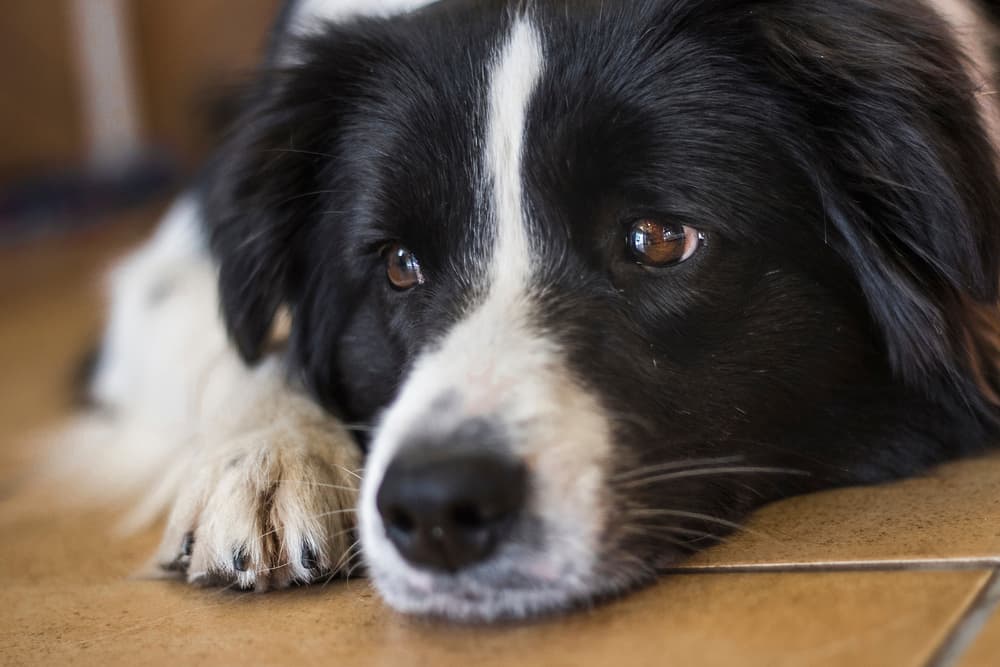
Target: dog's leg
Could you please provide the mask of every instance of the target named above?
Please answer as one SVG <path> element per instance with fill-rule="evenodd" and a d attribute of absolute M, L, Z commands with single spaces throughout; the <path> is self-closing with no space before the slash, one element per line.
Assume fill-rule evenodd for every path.
<path fill-rule="evenodd" d="M 183 572 L 191 583 L 230 584 L 260 590 L 313 581 L 348 565 L 360 464 L 357 446 L 341 425 L 320 410 L 306 396 L 288 387 L 279 359 L 271 359 L 253 371 L 239 371 L 230 378 L 215 378 L 227 384 L 229 395 L 215 403 L 194 448 L 189 448 L 186 466 L 168 522 L 168 526 L 156 560 L 161 568 Z"/>
<path fill-rule="evenodd" d="M 140 521 L 170 506 L 168 528 L 155 562 L 164 569 L 183 573 L 195 583 L 233 583 L 244 588 L 265 589 L 314 580 L 345 565 L 352 532 L 360 455 L 357 446 L 344 427 L 288 382 L 280 356 L 272 356 L 253 369 L 244 365 L 228 341 L 218 311 L 215 267 L 203 244 L 197 202 L 183 199 L 171 212 L 152 241 L 125 260 L 110 274 L 111 315 L 90 388 L 99 411 L 81 419 L 75 430 L 78 449 L 69 459 L 85 463 L 87 477 L 103 491 L 139 492 L 145 499 L 137 506 Z"/>

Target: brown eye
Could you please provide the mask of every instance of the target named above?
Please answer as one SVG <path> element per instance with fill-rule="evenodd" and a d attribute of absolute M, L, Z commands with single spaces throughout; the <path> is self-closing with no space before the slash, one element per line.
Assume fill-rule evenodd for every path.
<path fill-rule="evenodd" d="M 388 279 L 395 288 L 402 290 L 408 290 L 426 283 L 418 260 L 412 252 L 400 244 L 393 244 L 386 247 L 384 251 L 384 256 L 386 263 Z"/>
<path fill-rule="evenodd" d="M 704 235 L 695 229 L 682 225 L 661 223 L 653 219 L 646 218 L 635 221 L 628 229 L 626 240 L 627 248 L 634 259 L 641 265 L 657 268 L 672 266 L 688 260 L 700 249 L 705 239 Z"/>

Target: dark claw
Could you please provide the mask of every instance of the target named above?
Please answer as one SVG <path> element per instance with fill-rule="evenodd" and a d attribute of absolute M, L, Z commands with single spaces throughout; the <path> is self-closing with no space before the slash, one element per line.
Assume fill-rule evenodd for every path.
<path fill-rule="evenodd" d="M 189 566 L 189 562 L 179 557 L 172 562 L 160 564 L 161 569 L 167 572 L 176 573 L 186 573 Z"/>
<path fill-rule="evenodd" d="M 301 563 L 304 568 L 308 570 L 316 570 L 319 566 L 318 558 L 310 544 L 304 544 L 302 550 Z"/>
<path fill-rule="evenodd" d="M 234 569 L 238 572 L 246 572 L 248 568 L 249 555 L 247 552 L 245 547 L 241 547 L 238 551 L 234 552 L 233 563 Z"/>
<path fill-rule="evenodd" d="M 173 572 L 186 573 L 190 564 L 193 551 L 194 541 L 194 536 L 193 532 L 186 532 L 183 538 L 177 556 L 172 562 L 160 566 L 167 572 Z"/>
<path fill-rule="evenodd" d="M 178 559 L 179 560 L 186 558 L 190 558 L 193 552 L 194 540 L 194 532 L 186 532 L 182 541 Z"/>

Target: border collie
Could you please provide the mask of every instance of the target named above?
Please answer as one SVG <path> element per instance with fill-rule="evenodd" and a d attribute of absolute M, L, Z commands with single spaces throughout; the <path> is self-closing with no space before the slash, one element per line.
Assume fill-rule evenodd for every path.
<path fill-rule="evenodd" d="M 908 0 L 348 1 L 311 0 L 289 5 L 231 131 L 195 189 L 175 206 L 154 238 L 112 272 L 110 318 L 89 392 L 100 409 L 82 417 L 76 433 L 96 448 L 78 455 L 103 483 L 146 492 L 139 514 L 172 508 L 157 564 L 194 582 L 265 590 L 324 579 L 357 564 L 358 542 L 373 583 L 392 607 L 407 612 L 486 620 L 562 610 L 635 588 L 692 552 L 715 543 L 757 506 L 791 495 L 914 475 L 941 461 L 988 450 L 1000 432 L 1000 186 L 988 23 L 962 3 Z"/>

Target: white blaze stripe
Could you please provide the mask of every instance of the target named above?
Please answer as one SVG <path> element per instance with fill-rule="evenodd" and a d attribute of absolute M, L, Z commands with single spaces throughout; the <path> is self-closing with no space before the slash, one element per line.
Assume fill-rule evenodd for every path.
<path fill-rule="evenodd" d="M 490 94 L 487 172 L 491 178 L 495 210 L 496 242 L 492 264 L 493 291 L 502 294 L 518 288 L 530 274 L 530 253 L 523 195 L 523 174 L 522 163 L 527 110 L 542 72 L 543 55 L 539 35 L 531 22 L 522 17 L 517 19 L 493 71 Z"/>
<path fill-rule="evenodd" d="M 384 472 L 401 444 L 413 430 L 434 428 L 443 435 L 468 416 L 469 408 L 487 414 L 504 392 L 497 389 L 516 381 L 526 370 L 519 366 L 537 364 L 537 356 L 547 354 L 541 342 L 512 331 L 525 319 L 518 311 L 530 270 L 529 247 L 525 225 L 521 165 L 526 110 L 541 70 L 541 48 L 536 30 L 525 18 L 518 19 L 499 51 L 491 69 L 487 97 L 489 115 L 484 154 L 484 198 L 494 210 L 491 221 L 485 218 L 476 222 L 485 225 L 495 220 L 494 244 L 486 300 L 454 327 L 441 345 L 418 358 L 397 399 L 385 415 L 369 456 L 362 497 L 362 523 L 373 529 L 368 534 L 379 537 L 369 541 L 369 557 L 378 557 L 380 549 L 372 549 L 372 542 L 384 541 L 375 526 L 378 522 L 373 500 Z M 432 403 L 447 392 L 460 391 L 465 405 L 450 413 L 434 415 L 433 424 L 427 423 Z M 507 363 L 498 364 L 501 351 Z M 515 349 L 519 344 L 530 349 Z"/>
<path fill-rule="evenodd" d="M 298 0 L 293 14 L 292 27 L 293 31 L 298 33 L 311 31 L 321 27 L 324 21 L 340 22 L 359 17 L 386 17 L 409 12 L 430 4 L 436 0 Z"/>

